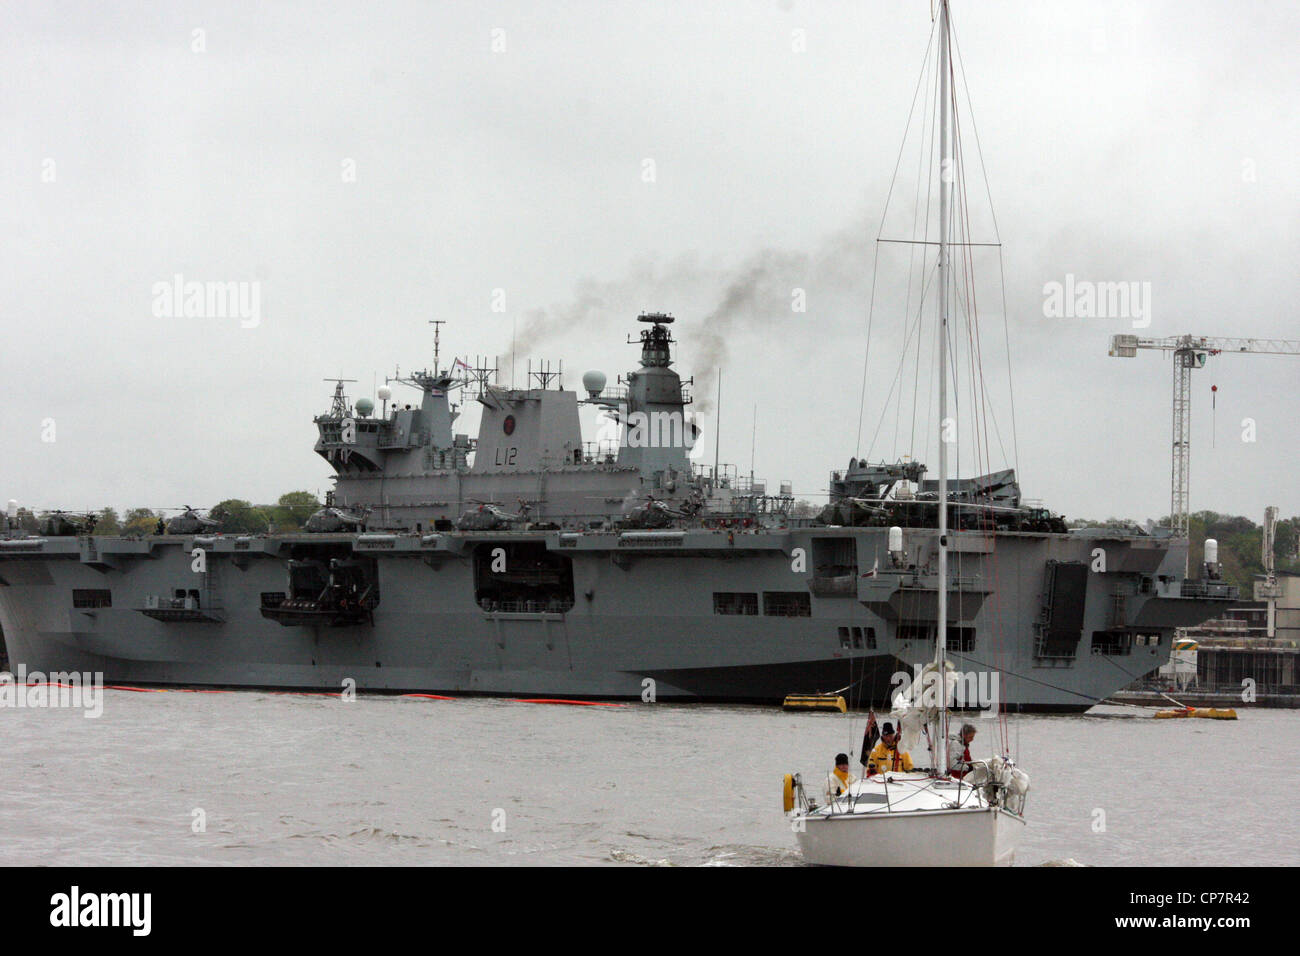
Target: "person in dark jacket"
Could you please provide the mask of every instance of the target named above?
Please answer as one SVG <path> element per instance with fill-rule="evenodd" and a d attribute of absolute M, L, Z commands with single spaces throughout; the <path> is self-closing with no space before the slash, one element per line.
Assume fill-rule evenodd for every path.
<path fill-rule="evenodd" d="M 910 772 L 914 769 L 909 753 L 899 749 L 900 735 L 890 722 L 885 722 L 882 727 L 880 741 L 871 752 L 867 765 L 868 775 L 892 771 Z"/>

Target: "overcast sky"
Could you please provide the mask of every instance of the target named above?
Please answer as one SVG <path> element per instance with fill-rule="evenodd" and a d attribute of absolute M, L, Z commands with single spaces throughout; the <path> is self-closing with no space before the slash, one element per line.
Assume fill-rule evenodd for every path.
<path fill-rule="evenodd" d="M 713 361 L 723 366 L 722 457 L 748 471 L 756 405 L 755 472 L 813 499 L 885 421 L 871 457 L 927 454 L 896 433 L 887 399 L 908 325 L 881 256 L 863 440 L 856 437 L 876 234 L 931 30 L 928 1 L 767 3 L 8 3 L 0 7 L 0 144 L 4 395 L 0 496 L 35 508 L 172 507 L 330 487 L 310 418 L 328 407 L 328 375 L 359 379 L 350 395 L 372 394 L 376 377 L 430 362 L 430 319 L 443 319 L 443 354 L 508 356 L 516 327 L 528 355 L 564 362 L 570 389 L 590 367 L 614 376 L 635 367 L 637 350 L 624 342 L 640 309 L 676 313 L 680 373 L 702 380 Z M 1300 9 L 1292 2 L 970 2 L 957 2 L 953 14 L 1002 247 L 1023 492 L 1067 516 L 1155 518 L 1168 512 L 1171 370 L 1165 354 L 1107 358 L 1112 333 L 1300 338 L 1300 132 L 1296 102 Z M 1300 514 L 1295 406 L 1300 357 L 1219 356 L 1193 375 L 1192 506 L 1261 517 L 1266 504 Z M 1131 319 L 1045 316 L 1044 284 L 1076 280 L 1150 283 L 1150 327 L 1133 330 Z M 156 315 L 155 284 L 185 280 L 258 283 L 259 320 Z M 978 253 L 985 377 L 1010 447 L 1006 351 L 997 255 Z M 729 291 L 749 279 L 743 312 L 718 313 Z M 714 409 L 700 417 L 712 459 Z M 791 311 L 794 287 L 805 289 L 807 312 Z M 1257 441 L 1242 441 L 1242 419 L 1256 421 Z M 969 194 L 987 209 L 982 175 Z"/>

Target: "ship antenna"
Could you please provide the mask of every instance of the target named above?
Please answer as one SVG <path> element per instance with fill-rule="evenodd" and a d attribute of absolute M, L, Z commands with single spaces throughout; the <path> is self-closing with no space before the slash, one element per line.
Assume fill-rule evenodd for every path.
<path fill-rule="evenodd" d="M 713 483 L 715 494 L 719 484 L 719 476 L 718 476 L 720 453 L 720 425 L 722 369 L 719 366 L 718 371 L 717 398 L 717 411 L 715 417 L 715 464 L 713 476 Z"/>
<path fill-rule="evenodd" d="M 429 324 L 435 325 L 433 374 L 437 376 L 440 370 L 439 361 L 440 339 L 440 325 L 446 324 L 446 320 L 429 320 Z"/>
<path fill-rule="evenodd" d="M 755 402 L 753 409 L 751 439 L 751 467 L 750 476 L 751 492 L 753 487 L 754 473 L 756 440 L 757 422 L 757 406 Z"/>
<path fill-rule="evenodd" d="M 354 383 L 358 380 L 340 378 L 327 378 L 323 381 L 335 383 L 335 389 L 331 404 L 330 416 L 342 419 L 348 415 L 348 403 L 343 387 L 345 382 Z"/>

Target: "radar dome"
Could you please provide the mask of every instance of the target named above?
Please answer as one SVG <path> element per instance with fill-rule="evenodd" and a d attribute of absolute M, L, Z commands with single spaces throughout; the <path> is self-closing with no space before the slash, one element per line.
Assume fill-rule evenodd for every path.
<path fill-rule="evenodd" d="M 366 417 L 370 416 L 374 409 L 374 401 L 367 397 L 359 397 L 355 403 L 356 410 L 361 416 Z"/>
<path fill-rule="evenodd" d="M 599 396 L 605 387 L 607 380 L 606 376 L 603 372 L 596 370 L 586 372 L 583 376 L 583 386 L 589 394 L 590 398 L 595 398 Z"/>
<path fill-rule="evenodd" d="M 384 386 L 380 386 L 377 391 L 377 395 L 380 400 L 385 402 L 391 399 L 392 395 L 392 389 L 386 385 Z"/>

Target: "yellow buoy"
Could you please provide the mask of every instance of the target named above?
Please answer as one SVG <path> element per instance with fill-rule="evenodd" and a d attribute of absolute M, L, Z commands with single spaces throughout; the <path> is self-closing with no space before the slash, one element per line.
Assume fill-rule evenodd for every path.
<path fill-rule="evenodd" d="M 1158 711 L 1153 716 L 1158 719 L 1196 718 L 1225 720 L 1238 720 L 1236 710 L 1229 708 L 1190 708 Z"/>
<path fill-rule="evenodd" d="M 784 776 L 783 791 L 783 808 L 786 813 L 790 812 L 794 807 L 794 777 L 790 773 Z"/>
<path fill-rule="evenodd" d="M 846 713 L 847 707 L 844 697 L 836 695 L 789 695 L 784 699 L 783 706 L 784 710 L 802 710 L 835 711 Z"/>

